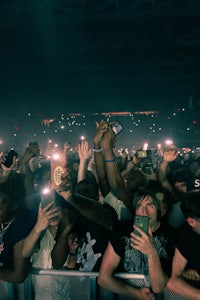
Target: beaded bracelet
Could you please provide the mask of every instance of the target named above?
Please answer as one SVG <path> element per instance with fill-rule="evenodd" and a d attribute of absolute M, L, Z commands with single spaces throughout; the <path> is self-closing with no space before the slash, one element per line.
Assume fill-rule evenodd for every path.
<path fill-rule="evenodd" d="M 115 159 L 110 159 L 112 160 L 105 160 L 103 161 L 107 163 L 108 162 L 115 162 Z"/>
<path fill-rule="evenodd" d="M 97 152 L 98 153 L 103 151 L 103 149 L 102 148 L 98 149 L 93 149 L 95 148 L 91 149 L 94 151 L 92 152 Z"/>

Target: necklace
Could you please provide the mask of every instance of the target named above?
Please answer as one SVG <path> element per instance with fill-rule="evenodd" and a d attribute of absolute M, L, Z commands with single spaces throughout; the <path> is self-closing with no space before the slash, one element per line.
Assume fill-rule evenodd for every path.
<path fill-rule="evenodd" d="M 3 237 L 5 233 L 10 226 L 14 219 L 14 218 L 9 222 L 1 223 L 0 232 L 0 255 L 4 250 L 4 246 Z"/>

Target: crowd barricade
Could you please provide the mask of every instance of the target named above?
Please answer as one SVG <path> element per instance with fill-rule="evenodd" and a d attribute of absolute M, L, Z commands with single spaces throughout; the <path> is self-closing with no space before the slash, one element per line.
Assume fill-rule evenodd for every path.
<path fill-rule="evenodd" d="M 0 300 L 133 300 L 133 298 L 121 295 L 118 295 L 99 286 L 97 283 L 98 272 L 87 272 L 75 271 L 59 270 L 34 269 L 31 272 L 23 283 L 17 284 L 10 283 L 0 280 Z M 136 286 L 146 286 L 146 280 L 145 275 L 128 273 L 116 273 L 115 275 Z M 184 298 L 176 295 L 170 291 L 164 290 L 164 300 L 187 300 Z"/>

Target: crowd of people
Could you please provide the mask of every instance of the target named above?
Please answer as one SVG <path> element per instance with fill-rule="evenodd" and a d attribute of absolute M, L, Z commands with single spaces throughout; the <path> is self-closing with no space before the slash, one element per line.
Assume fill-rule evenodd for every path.
<path fill-rule="evenodd" d="M 119 155 L 114 146 L 121 136 L 114 132 L 110 123 L 103 119 L 94 125 L 93 146 L 86 139 L 79 142 L 75 151 L 71 153 L 69 143 L 65 141 L 61 152 L 56 175 L 52 171 L 52 167 L 54 151 L 50 142 L 43 155 L 37 142 L 30 142 L 22 155 L 14 155 L 8 164 L 9 153 L 1 153 L 0 178 L 0 280 L 16 283 L 23 282 L 33 268 L 75 270 L 89 272 L 93 271 L 98 272 L 98 285 L 115 293 L 143 300 L 164 299 L 164 289 L 168 290 L 187 299 L 195 300 L 200 299 L 200 261 L 199 257 L 200 243 L 200 152 L 182 154 L 173 144 L 163 149 L 154 149 L 150 150 L 138 149 L 132 154 L 124 150 Z M 146 280 L 145 287 L 138 287 L 134 283 L 114 276 L 118 272 L 145 274 Z M 64 282 L 57 277 L 49 280 L 54 280 L 59 288 L 47 292 L 56 294 L 56 299 L 71 299 L 67 280 Z M 146 231 L 134 222 L 138 216 L 146 217 L 148 227 Z M 45 283 L 40 281 L 35 285 L 45 289 Z M 35 299 L 40 299 L 36 291 Z M 59 183 L 56 187 L 55 181 Z"/>

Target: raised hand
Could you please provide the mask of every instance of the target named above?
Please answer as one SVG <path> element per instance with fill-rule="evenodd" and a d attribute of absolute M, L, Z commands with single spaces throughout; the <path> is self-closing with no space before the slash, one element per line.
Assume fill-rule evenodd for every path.
<path fill-rule="evenodd" d="M 49 127 L 51 123 L 55 121 L 55 118 L 50 118 L 52 119 L 43 119 L 41 122 L 42 125 L 47 126 Z"/>
<path fill-rule="evenodd" d="M 93 137 L 93 143 L 96 144 L 100 144 L 100 143 L 105 132 L 107 132 L 109 124 L 104 120 L 102 120 L 99 122 L 94 123 L 96 124 L 96 129 L 95 133 Z"/>
<path fill-rule="evenodd" d="M 60 212 L 60 208 L 56 207 L 50 208 L 55 204 L 54 201 L 51 201 L 50 203 L 43 208 L 42 209 L 41 203 L 40 203 L 38 211 L 38 216 L 37 221 L 35 225 L 35 229 L 37 233 L 40 233 L 48 227 L 53 219 L 59 216 Z"/>
<path fill-rule="evenodd" d="M 86 140 L 82 140 L 84 141 L 80 141 L 82 142 L 78 144 L 78 151 L 79 159 L 82 160 L 88 160 L 91 156 L 91 149 L 89 148 L 89 144 Z"/>

